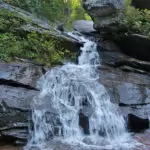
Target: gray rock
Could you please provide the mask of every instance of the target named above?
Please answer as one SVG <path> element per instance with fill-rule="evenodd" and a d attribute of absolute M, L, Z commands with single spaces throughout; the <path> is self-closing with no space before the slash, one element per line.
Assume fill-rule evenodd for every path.
<path fill-rule="evenodd" d="M 29 63 L 14 63 L 8 64 L 10 63 L 4 63 L 0 62 L 0 82 L 1 80 L 0 84 L 2 84 L 4 82 L 8 81 L 8 85 L 10 80 L 11 81 L 12 81 L 12 85 L 14 83 L 19 84 L 20 82 L 20 84 L 28 86 L 32 88 L 36 88 L 36 81 L 40 78 L 43 73 L 43 67 L 41 66 L 36 65 Z M 11 84 L 11 82 L 9 83 Z"/>
<path fill-rule="evenodd" d="M 95 1 L 91 0 L 83 0 L 82 3 L 83 1 L 83 6 L 88 13 L 91 17 L 94 22 L 94 28 L 98 30 L 99 30 L 105 27 L 106 28 L 112 28 L 116 27 L 114 25 L 114 20 L 118 15 L 117 13 L 118 9 L 122 9 L 124 0 L 93 0 Z"/>
<path fill-rule="evenodd" d="M 146 94 L 147 96 L 145 101 L 146 103 L 150 103 L 150 89 L 148 88 L 146 88 Z"/>
<path fill-rule="evenodd" d="M 138 104 L 142 103 L 143 98 L 142 96 L 142 92 L 141 94 L 140 88 L 135 85 L 131 83 L 124 83 L 124 84 L 119 86 L 118 89 L 119 94 L 120 98 L 120 103 L 123 103 L 131 105 L 132 104 Z"/>
<path fill-rule="evenodd" d="M 28 132 L 28 128 L 31 122 L 31 110 L 30 105 L 33 98 L 33 97 L 37 95 L 39 91 L 36 88 L 36 83 L 37 81 L 43 73 L 43 68 L 42 66 L 31 63 L 10 63 L 12 64 L 4 63 L 0 62 L 0 125 L 1 141 L 12 143 L 24 144 L 27 142 Z"/>
<path fill-rule="evenodd" d="M 150 62 L 137 59 L 134 58 L 123 53 L 122 52 L 118 45 L 114 42 L 109 40 L 103 40 L 105 41 L 100 41 L 99 47 L 100 55 L 102 62 L 105 64 L 116 67 L 116 68 L 120 68 L 125 71 L 140 73 L 149 73 L 150 71 Z M 134 49 L 130 48 L 131 44 L 129 43 L 125 43 L 127 44 L 126 48 L 127 49 L 123 48 L 127 51 L 133 52 L 133 54 L 135 53 L 134 57 L 135 56 L 136 56 L 138 52 L 135 51 L 136 47 L 136 43 L 134 43 Z M 142 58 L 142 55 L 139 54 L 139 58 L 141 56 Z M 141 54 L 142 52 L 142 46 L 141 49 Z M 138 42 L 140 42 L 139 40 Z M 133 39 L 134 41 L 134 38 Z M 135 39 L 136 41 L 136 38 Z M 143 52 L 144 54 L 144 51 Z M 146 57 L 146 54 L 145 55 Z"/>
<path fill-rule="evenodd" d="M 30 108 L 30 103 L 32 100 L 34 96 L 38 94 L 38 91 L 34 90 L 29 90 L 25 88 L 15 87 L 4 85 L 0 85 L 0 96 L 1 94 L 0 101 L 1 106 L 4 103 L 6 106 L 7 107 L 18 109 L 25 110 L 29 110 Z M 5 109 L 4 107 L 3 109 Z"/>
<path fill-rule="evenodd" d="M 118 66 L 113 66 L 111 62 L 115 63 L 116 59 L 112 59 L 106 54 L 110 54 L 111 57 L 111 53 L 114 53 L 109 51 L 109 53 L 105 53 L 106 58 L 104 58 L 102 54 L 101 58 L 102 56 L 102 64 L 100 70 L 100 83 L 102 83 L 105 87 L 109 94 L 112 102 L 115 103 L 120 106 L 120 109 L 123 115 L 126 116 L 129 114 L 133 114 L 139 117 L 146 118 L 144 119 L 150 118 L 150 111 L 149 107 L 150 105 L 149 99 L 150 100 L 149 96 L 150 86 L 150 78 L 149 73 L 146 74 L 134 72 L 133 70 L 127 71 L 121 70 L 123 69 Z M 118 58 L 121 53 L 116 53 L 119 55 L 115 58 Z M 126 57 L 122 57 L 123 60 Z M 126 59 L 127 62 L 130 59 Z"/>
<path fill-rule="evenodd" d="M 82 20 L 78 20 L 73 23 L 73 28 L 77 31 L 84 34 L 90 34 L 94 32 L 96 32 L 96 31 L 93 27 L 93 22 L 92 21 Z"/>

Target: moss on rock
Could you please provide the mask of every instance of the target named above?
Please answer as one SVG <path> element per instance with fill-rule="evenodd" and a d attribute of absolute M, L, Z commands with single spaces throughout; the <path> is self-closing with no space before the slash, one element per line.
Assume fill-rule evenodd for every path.
<path fill-rule="evenodd" d="M 27 19 L 22 16 L 18 16 L 14 13 L 16 12 L 11 12 L 5 9 L 1 8 L 0 11 L 0 33 L 1 31 L 0 38 L 0 60 L 7 61 L 14 61 L 19 58 L 29 59 L 32 60 L 36 61 L 45 65 L 54 65 L 61 64 L 64 59 L 74 59 L 75 57 L 75 52 L 73 52 L 69 51 L 62 47 L 60 43 L 61 39 L 56 39 L 50 38 L 49 33 L 51 31 L 44 32 L 40 33 L 33 28 L 33 30 L 28 32 L 22 30 L 22 26 L 29 24 L 33 25 L 30 20 L 31 19 Z"/>

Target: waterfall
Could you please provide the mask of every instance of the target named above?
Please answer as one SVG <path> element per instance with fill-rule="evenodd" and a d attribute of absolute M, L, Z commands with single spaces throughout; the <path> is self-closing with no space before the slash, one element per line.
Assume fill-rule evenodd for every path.
<path fill-rule="evenodd" d="M 130 147 L 129 141 L 131 141 L 130 136 L 126 131 L 125 126 L 125 121 L 123 117 L 119 112 L 118 108 L 115 104 L 111 103 L 110 98 L 108 94 L 103 85 L 101 85 L 99 81 L 100 63 L 100 59 L 99 55 L 97 51 L 97 47 L 96 43 L 89 40 L 79 35 L 73 35 L 71 32 L 70 35 L 84 43 L 84 45 L 81 49 L 81 53 L 78 59 L 78 64 L 71 63 L 67 63 L 60 67 L 56 67 L 52 69 L 42 76 L 37 85 L 40 90 L 40 94 L 34 97 L 32 104 L 32 117 L 34 125 L 33 132 L 31 132 L 31 138 L 28 144 L 28 147 L 36 146 L 41 148 L 43 150 L 44 145 L 49 142 L 56 139 L 72 144 L 75 143 L 79 143 L 85 145 L 92 145 L 98 147 L 104 146 L 105 148 L 112 145 L 113 149 L 125 148 L 125 150 Z"/>

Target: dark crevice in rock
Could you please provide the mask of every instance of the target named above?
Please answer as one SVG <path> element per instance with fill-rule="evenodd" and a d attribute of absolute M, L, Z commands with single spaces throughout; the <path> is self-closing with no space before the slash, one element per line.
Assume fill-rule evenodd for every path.
<path fill-rule="evenodd" d="M 123 60 L 125 61 L 119 61 L 115 63 L 115 67 L 128 66 L 129 66 L 136 69 L 140 70 L 144 70 L 145 71 L 150 72 L 150 63 L 148 62 L 137 62 L 133 60 L 134 61 L 130 60 L 125 60 L 127 61 Z"/>
<path fill-rule="evenodd" d="M 79 116 L 79 124 L 82 129 L 83 129 L 84 133 L 84 134 L 89 135 L 90 134 L 89 127 L 89 118 L 82 113 L 80 111 Z"/>
<path fill-rule="evenodd" d="M 149 54 L 150 48 L 150 40 L 146 37 L 142 35 L 135 34 L 131 34 L 131 35 L 120 37 L 117 42 L 121 49 L 123 53 L 125 53 L 127 55 L 140 60 L 148 61 L 149 63 L 150 59 L 150 52 Z"/>
<path fill-rule="evenodd" d="M 143 103 L 135 104 L 131 104 L 119 103 L 119 106 L 122 107 L 129 107 L 134 106 L 132 107 L 137 106 L 141 106 L 150 104 L 150 103 Z"/>
<path fill-rule="evenodd" d="M 119 61 L 111 63 L 106 61 L 103 61 L 103 63 L 107 65 L 115 68 L 119 68 L 124 71 L 127 72 L 132 72 L 142 74 L 150 74 L 150 63 L 146 63 L 148 64 L 144 63 L 142 65 L 142 63 L 134 61 L 126 60 L 120 61 L 119 59 Z"/>
<path fill-rule="evenodd" d="M 118 67 L 124 71 L 129 72 L 131 72 L 143 74 L 147 74 L 148 73 L 142 70 L 133 68 L 129 66 L 125 66 L 127 65 L 124 66 Z"/>
<path fill-rule="evenodd" d="M 32 90 L 40 91 L 39 90 L 29 85 L 26 85 L 12 80 L 0 79 L 0 85 L 6 85 L 14 87 L 20 87 Z"/>
<path fill-rule="evenodd" d="M 139 117 L 132 114 L 128 114 L 128 129 L 132 131 L 133 132 L 140 132 L 149 128 L 149 120 L 148 119 L 144 119 Z"/>
<path fill-rule="evenodd" d="M 18 139 L 12 136 L 6 136 L 8 135 L 4 136 L 6 135 L 2 135 L 0 141 L 1 141 L 1 145 L 9 145 L 7 144 L 17 146 L 22 145 L 23 146 L 27 144 L 27 139 Z"/>

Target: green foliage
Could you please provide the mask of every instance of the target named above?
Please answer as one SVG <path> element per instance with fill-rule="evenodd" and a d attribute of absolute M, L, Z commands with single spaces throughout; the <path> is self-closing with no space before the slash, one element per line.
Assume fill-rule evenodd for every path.
<path fill-rule="evenodd" d="M 17 46 L 19 46 L 15 36 L 14 36 L 10 33 L 3 33 L 5 34 L 0 34 L 0 59 L 5 61 L 7 60 L 9 61 L 11 56 L 12 57 L 15 55 L 13 54 L 17 55 L 18 53 L 19 47 Z"/>
<path fill-rule="evenodd" d="M 72 59 L 76 58 L 75 57 L 75 53 L 73 53 L 67 50 L 60 47 L 59 45 L 59 41 L 54 40 L 50 39 L 49 38 L 48 34 L 40 35 L 35 32 L 31 32 L 33 33 L 28 33 L 26 37 L 22 38 L 14 35 L 10 33 L 4 33 L 0 35 L 0 59 L 6 61 L 10 61 L 15 60 L 16 56 L 18 58 L 23 58 L 27 59 L 34 60 L 43 64 L 48 65 L 54 65 L 61 64 L 63 60 L 67 58 Z"/>
<path fill-rule="evenodd" d="M 60 23 L 69 24 L 69 25 L 75 20 L 80 19 L 91 20 L 90 16 L 88 15 L 82 7 L 81 0 L 2 0 L 5 2 L 31 12 L 35 15 L 42 19 L 46 19 L 46 20 L 50 21 L 51 24 Z"/>
<path fill-rule="evenodd" d="M 34 32 L 30 33 L 24 32 L 20 32 L 20 27 L 27 24 L 31 24 L 31 21 L 26 19 L 22 16 L 18 16 L 19 14 L 16 15 L 15 12 L 10 12 L 4 9 L 0 9 L 0 33 L 1 31 L 0 40 L 0 59 L 6 61 L 13 61 L 17 58 L 22 58 L 34 60 L 38 62 L 42 63 L 46 65 L 54 65 L 62 63 L 63 60 L 68 59 L 75 59 L 76 53 L 67 50 L 62 47 L 61 42 L 62 41 L 50 38 L 47 33 L 41 34 Z M 62 23 L 71 25 L 74 20 L 79 19 L 91 19 L 84 10 L 81 4 L 81 0 L 25 0 L 0 0 L 6 2 L 10 4 L 31 12 L 42 18 L 47 19 L 53 24 L 58 23 Z"/>
<path fill-rule="evenodd" d="M 41 34 L 39 34 L 35 32 L 27 33 L 29 32 L 23 32 L 23 33 L 18 30 L 22 25 L 29 23 L 25 21 L 25 20 L 15 16 L 14 13 L 10 13 L 10 12 L 4 9 L 0 9 L 0 33 L 1 31 L 0 38 L 0 59 L 6 61 L 14 61 L 16 57 L 18 58 L 22 58 L 34 60 L 38 62 L 42 63 L 46 65 L 53 65 L 60 64 L 65 59 L 74 59 L 75 57 L 75 53 L 69 51 L 61 47 L 61 41 L 59 40 L 55 40 L 49 37 L 49 34 L 45 33 Z"/>
<path fill-rule="evenodd" d="M 67 10 L 68 4 L 67 6 L 67 1 L 63 0 L 43 0 L 41 4 L 41 5 L 38 15 L 41 17 L 43 17 L 47 19 L 52 22 L 56 22 L 57 20 L 62 21 L 66 20 L 68 11 Z"/>
<path fill-rule="evenodd" d="M 38 11 L 39 7 L 40 9 L 41 4 L 41 0 L 2 0 L 5 2 L 18 7 L 25 10 L 30 12 L 34 12 Z"/>
<path fill-rule="evenodd" d="M 66 27 L 71 27 L 73 21 L 80 19 L 91 20 L 90 16 L 86 13 L 82 6 L 81 0 L 43 0 L 41 4 L 41 7 L 39 11 L 39 16 L 44 17 L 50 21 L 51 23 L 53 22 L 57 23 L 62 22 L 68 26 Z"/>
<path fill-rule="evenodd" d="M 69 17 L 67 21 L 67 24 L 69 28 L 72 26 L 73 21 L 82 19 L 85 20 L 91 20 L 91 18 L 86 12 L 83 8 L 82 5 L 82 1 L 80 0 L 70 0 L 70 9 L 71 9 Z"/>
<path fill-rule="evenodd" d="M 8 10 L 4 9 L 0 9 L 0 31 L 3 32 L 10 32 L 8 31 L 13 32 L 15 32 L 15 29 L 19 27 L 25 23 L 25 19 L 24 21 L 23 18 L 21 20 L 18 16 L 17 18 L 13 12 L 9 12 Z"/>
<path fill-rule="evenodd" d="M 128 31 L 128 32 L 133 33 L 138 33 L 148 36 L 150 35 L 150 11 L 146 9 L 143 10 L 137 9 L 130 5 L 131 4 L 131 0 L 126 0 L 125 2 L 125 6 L 124 10 L 123 15 L 119 21 L 120 25 L 125 27 Z"/>

